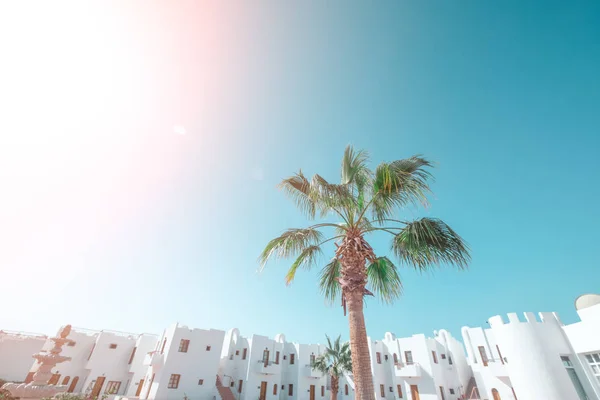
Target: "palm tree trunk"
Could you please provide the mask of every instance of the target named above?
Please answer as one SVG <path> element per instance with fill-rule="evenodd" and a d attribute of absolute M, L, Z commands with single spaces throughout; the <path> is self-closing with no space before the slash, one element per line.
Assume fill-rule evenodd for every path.
<path fill-rule="evenodd" d="M 363 292 L 353 291 L 346 294 L 346 298 L 349 315 L 350 337 L 350 342 L 353 370 L 353 376 L 355 384 L 355 400 L 375 400 L 370 356 L 366 328 L 363 311 Z"/>
<path fill-rule="evenodd" d="M 337 397 L 339 389 L 339 377 L 334 375 L 335 374 L 331 374 L 331 400 L 337 400 Z"/>

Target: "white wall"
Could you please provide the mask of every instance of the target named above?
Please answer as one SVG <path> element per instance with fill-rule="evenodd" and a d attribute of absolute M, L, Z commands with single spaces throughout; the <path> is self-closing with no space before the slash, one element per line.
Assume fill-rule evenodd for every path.
<path fill-rule="evenodd" d="M 157 344 L 159 353 L 162 348 L 162 343 L 166 339 L 164 350 L 162 357 L 162 362 L 148 369 L 141 395 L 144 399 L 147 382 L 151 380 L 151 375 L 155 374 L 154 380 L 147 399 L 173 400 L 182 400 L 185 394 L 191 400 L 212 398 L 216 393 L 216 379 L 225 336 L 225 332 L 218 330 L 189 329 L 188 327 L 175 324 L 166 330 L 161 339 Z M 172 374 L 180 374 L 179 388 L 173 389 L 167 387 Z M 182 339 L 191 340 L 187 352 L 180 352 L 179 347 Z M 203 380 L 202 385 L 199 380 Z"/>
<path fill-rule="evenodd" d="M 10 332 L 0 331 L 0 379 L 15 382 L 23 382 L 29 371 L 33 361 L 32 355 L 36 353 L 40 352 L 47 338 L 45 335 L 30 334 L 15 332 Z"/>
<path fill-rule="evenodd" d="M 144 365 L 144 359 L 148 353 L 156 348 L 159 337 L 155 335 L 143 334 L 138 337 L 135 346 L 135 353 L 131 363 L 129 366 L 129 384 L 125 392 L 127 396 L 134 397 L 138 389 L 141 380 L 143 380 L 147 372 L 148 367 Z"/>

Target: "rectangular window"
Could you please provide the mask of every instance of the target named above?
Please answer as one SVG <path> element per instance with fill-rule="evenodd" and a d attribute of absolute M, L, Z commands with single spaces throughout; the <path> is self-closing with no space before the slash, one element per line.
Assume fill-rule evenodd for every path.
<path fill-rule="evenodd" d="M 279 385 L 275 384 L 273 386 L 273 395 L 277 395 L 277 390 L 278 386 Z"/>
<path fill-rule="evenodd" d="M 349 389 L 347 383 L 345 386 L 345 395 L 347 396 L 349 393 Z"/>
<path fill-rule="evenodd" d="M 448 361 L 451 366 L 453 363 L 451 356 L 448 356 Z"/>
<path fill-rule="evenodd" d="M 245 360 L 247 356 L 247 348 L 244 348 L 243 351 L 242 356 L 242 360 Z"/>
<path fill-rule="evenodd" d="M 484 368 L 488 366 L 488 358 L 484 346 L 480 346 L 478 347 Z"/>
<path fill-rule="evenodd" d="M 322 385 L 321 388 L 321 397 L 324 397 L 325 395 L 325 386 Z"/>
<path fill-rule="evenodd" d="M 385 397 L 385 388 L 383 384 L 380 384 L 380 391 L 381 397 Z"/>
<path fill-rule="evenodd" d="M 286 360 L 287 358 L 287 356 L 285 355 L 283 355 L 283 360 Z"/>
<path fill-rule="evenodd" d="M 280 352 L 278 351 L 276 351 L 275 364 L 279 364 Z"/>
<path fill-rule="evenodd" d="M 413 364 L 413 360 L 412 353 L 411 351 L 406 351 L 404 352 L 405 356 L 405 360 L 407 365 L 411 365 Z"/>
<path fill-rule="evenodd" d="M 239 380 L 238 385 L 238 393 L 242 393 L 243 381 L 244 380 Z"/>
<path fill-rule="evenodd" d="M 435 364 L 438 364 L 437 356 L 435 351 L 432 351 L 433 360 Z"/>
<path fill-rule="evenodd" d="M 381 364 L 381 354 L 382 353 L 378 352 L 376 354 L 376 359 L 378 364 Z"/>
<path fill-rule="evenodd" d="M 393 393 L 393 388 L 391 385 L 389 388 L 389 392 Z"/>
<path fill-rule="evenodd" d="M 403 386 L 399 384 L 397 385 L 398 397 L 401 398 L 403 397 L 402 387 Z"/>
<path fill-rule="evenodd" d="M 384 355 L 384 360 L 387 361 L 388 361 L 388 355 L 386 355 L 388 354 Z"/>
<path fill-rule="evenodd" d="M 288 387 L 288 396 L 293 396 L 293 384 L 289 384 Z"/>
<path fill-rule="evenodd" d="M 199 379 L 198 384 L 199 385 L 203 385 L 204 381 L 203 379 Z"/>
<path fill-rule="evenodd" d="M 441 359 L 444 359 L 442 360 L 446 359 L 446 354 L 442 353 L 441 354 Z"/>
<path fill-rule="evenodd" d="M 291 353 L 293 354 L 290 354 L 290 364 L 294 364 L 295 362 L 295 354 Z"/>
<path fill-rule="evenodd" d="M 586 354 L 585 357 L 593 372 L 593 373 L 600 384 L 600 353 L 592 353 L 590 354 Z"/>
<path fill-rule="evenodd" d="M 450 388 L 449 391 L 450 394 L 455 394 L 455 393 L 454 389 Z"/>
<path fill-rule="evenodd" d="M 170 377 L 168 384 L 168 388 L 171 389 L 177 389 L 179 384 L 180 379 L 180 375 L 178 374 L 171 374 Z"/>
<path fill-rule="evenodd" d="M 182 339 L 181 339 L 179 347 L 179 352 L 187 353 L 188 351 L 190 340 Z"/>
<path fill-rule="evenodd" d="M 132 364 L 132 362 L 136 353 L 136 351 L 137 347 L 134 347 L 130 356 L 130 358 L 128 364 Z"/>
<path fill-rule="evenodd" d="M 167 340 L 166 336 L 163 341 L 160 353 L 163 354 L 164 352 Z"/>
<path fill-rule="evenodd" d="M 206 351 L 211 351 L 211 346 L 206 346 Z"/>
<path fill-rule="evenodd" d="M 121 382 L 119 381 L 109 381 L 106 387 L 105 393 L 108 394 L 118 394 L 119 388 L 120 390 Z"/>
<path fill-rule="evenodd" d="M 112 344 L 109 345 L 110 350 L 111 349 L 115 349 L 117 348 L 117 344 L 112 343 Z"/>
<path fill-rule="evenodd" d="M 581 400 L 587 400 L 588 398 L 586 394 L 582 384 L 577 374 L 573 365 L 568 356 L 561 356 L 561 359 L 564 365 L 574 387 L 580 399 Z"/>
<path fill-rule="evenodd" d="M 236 350 L 235 353 L 236 356 L 240 355 L 239 354 L 239 350 Z"/>
<path fill-rule="evenodd" d="M 441 386 L 439 387 L 441 396 L 441 400 L 445 400 L 445 395 L 443 386 Z"/>

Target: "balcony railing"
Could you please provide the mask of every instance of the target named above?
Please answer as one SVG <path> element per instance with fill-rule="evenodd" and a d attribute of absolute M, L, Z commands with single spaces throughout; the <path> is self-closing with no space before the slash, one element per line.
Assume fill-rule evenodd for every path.
<path fill-rule="evenodd" d="M 257 370 L 259 373 L 266 374 L 276 374 L 280 372 L 281 370 L 281 365 L 272 361 L 268 361 L 266 362 L 263 360 L 259 360 L 257 363 Z"/>
<path fill-rule="evenodd" d="M 399 377 L 422 377 L 422 368 L 419 363 L 395 363 L 395 375 Z"/>
<path fill-rule="evenodd" d="M 316 378 L 321 378 L 325 375 L 320 371 L 318 370 L 313 368 L 313 365 L 315 364 L 306 364 L 305 367 L 305 373 L 307 377 Z"/>

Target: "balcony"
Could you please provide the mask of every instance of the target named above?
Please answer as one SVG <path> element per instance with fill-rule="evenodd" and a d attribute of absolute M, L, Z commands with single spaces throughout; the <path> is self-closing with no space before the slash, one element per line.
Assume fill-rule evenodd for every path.
<path fill-rule="evenodd" d="M 256 371 L 261 374 L 272 375 L 279 374 L 281 371 L 281 365 L 277 364 L 272 361 L 268 361 L 266 364 L 263 360 L 259 360 L 257 363 L 257 367 Z"/>
<path fill-rule="evenodd" d="M 313 368 L 311 364 L 306 364 L 305 367 L 305 376 L 311 378 L 315 378 L 319 379 L 323 377 L 324 375 L 321 371 L 314 369 Z"/>
<path fill-rule="evenodd" d="M 399 364 L 395 364 L 395 374 L 397 377 L 410 378 L 408 377 L 416 378 L 420 378 L 422 375 L 422 368 L 419 363 L 412 363 L 408 364 L 404 363 L 403 364 L 397 363 Z"/>
<path fill-rule="evenodd" d="M 154 372 L 155 371 L 161 368 L 164 363 L 164 355 L 157 351 L 151 351 L 153 352 L 148 352 L 145 356 L 143 364 L 145 366 L 149 366 L 153 367 Z"/>
<path fill-rule="evenodd" d="M 495 376 L 499 378 L 508 378 L 509 376 L 506 365 L 502 363 L 503 362 L 499 359 L 493 359 L 495 360 L 490 360 L 489 359 L 487 368 L 488 368 L 490 373 Z"/>

